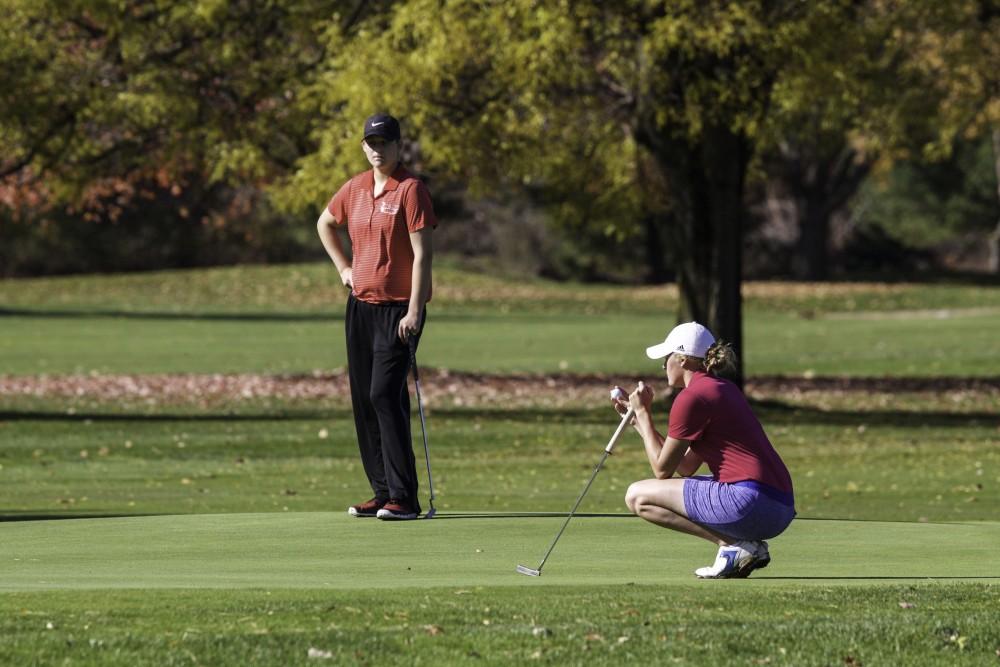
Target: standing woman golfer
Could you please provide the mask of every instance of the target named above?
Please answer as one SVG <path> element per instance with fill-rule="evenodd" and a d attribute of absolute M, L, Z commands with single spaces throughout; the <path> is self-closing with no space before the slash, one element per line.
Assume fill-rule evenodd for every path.
<path fill-rule="evenodd" d="M 410 427 L 410 404 L 406 380 L 410 366 L 410 345 L 416 346 L 425 323 L 425 305 L 431 297 L 432 229 L 438 225 L 427 188 L 400 163 L 400 128 L 397 119 L 381 112 L 366 119 L 361 147 L 372 168 L 355 176 L 339 189 L 316 222 L 321 242 L 338 270 L 343 284 L 350 288 L 345 317 L 348 369 L 357 437 L 363 466 L 374 495 L 370 500 L 351 506 L 347 511 L 354 517 L 375 517 L 385 520 L 410 520 L 419 517 L 418 484 Z M 347 256 L 334 227 L 346 225 L 352 246 L 352 260 Z"/>
<path fill-rule="evenodd" d="M 673 328 L 664 341 L 645 350 L 650 359 L 662 359 L 668 386 L 682 389 L 671 406 L 667 437 L 656 431 L 650 409 L 654 391 L 641 382 L 627 400 L 615 400 L 616 410 L 622 415 L 630 405 L 635 411 L 635 427 L 640 434 L 655 478 L 634 482 L 626 493 L 626 504 L 634 514 L 654 524 L 700 537 L 720 546 L 714 564 L 694 571 L 700 578 L 742 578 L 771 562 L 766 540 L 783 533 L 795 515 L 792 483 L 788 470 L 766 436 L 741 390 L 734 383 L 717 376 L 735 370 L 735 354 L 728 345 L 716 342 L 708 328 L 691 321 Z M 704 462 L 712 476 L 692 476 Z"/>

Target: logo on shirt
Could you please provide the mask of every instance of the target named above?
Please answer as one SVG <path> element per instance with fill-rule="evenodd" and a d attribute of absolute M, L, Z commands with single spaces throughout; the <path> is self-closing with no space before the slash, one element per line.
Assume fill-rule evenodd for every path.
<path fill-rule="evenodd" d="M 395 215 L 399 210 L 399 204 L 394 204 L 384 201 L 380 205 L 379 211 L 384 214 Z"/>
<path fill-rule="evenodd" d="M 686 351 L 682 343 L 677 347 L 677 351 L 682 352 Z"/>

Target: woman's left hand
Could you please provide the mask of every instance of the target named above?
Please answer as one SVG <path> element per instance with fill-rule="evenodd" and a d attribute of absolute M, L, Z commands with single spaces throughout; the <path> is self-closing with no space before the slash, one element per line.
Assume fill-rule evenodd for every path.
<path fill-rule="evenodd" d="M 627 412 L 629 408 L 628 393 L 616 384 L 611 391 L 611 402 L 613 407 L 620 416 L 624 416 Z"/>
<path fill-rule="evenodd" d="M 405 342 L 412 336 L 417 334 L 419 329 L 419 319 L 417 314 L 412 314 L 408 312 L 400 321 L 398 326 L 397 333 L 398 336 L 401 341 Z"/>

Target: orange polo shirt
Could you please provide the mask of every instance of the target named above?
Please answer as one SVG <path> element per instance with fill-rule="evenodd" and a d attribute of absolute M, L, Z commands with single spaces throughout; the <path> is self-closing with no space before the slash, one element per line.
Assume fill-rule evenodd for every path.
<path fill-rule="evenodd" d="M 429 193 L 425 185 L 400 164 L 394 172 L 378 197 L 373 197 L 374 173 L 370 170 L 357 175 L 344 184 L 327 205 L 338 226 L 346 224 L 352 244 L 352 276 L 354 297 L 369 303 L 408 301 L 410 297 L 414 257 L 409 234 L 429 226 L 435 228 L 437 223 Z"/>

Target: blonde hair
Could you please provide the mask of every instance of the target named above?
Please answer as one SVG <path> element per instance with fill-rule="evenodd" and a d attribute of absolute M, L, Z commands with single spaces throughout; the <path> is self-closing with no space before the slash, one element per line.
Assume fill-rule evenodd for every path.
<path fill-rule="evenodd" d="M 719 339 L 707 349 L 703 363 L 707 373 L 717 377 L 734 377 L 737 372 L 737 357 L 730 344 Z"/>

